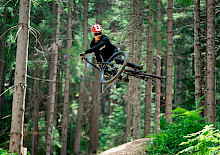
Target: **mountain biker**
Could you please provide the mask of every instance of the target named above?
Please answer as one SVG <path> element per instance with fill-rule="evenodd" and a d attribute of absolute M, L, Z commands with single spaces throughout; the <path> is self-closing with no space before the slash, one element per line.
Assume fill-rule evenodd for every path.
<path fill-rule="evenodd" d="M 103 34 L 103 31 L 101 25 L 97 24 L 96 24 L 92 26 L 91 30 L 94 36 L 93 40 L 91 42 L 90 46 L 91 48 L 81 53 L 80 52 L 80 56 L 84 56 L 87 54 L 94 52 L 96 57 L 97 63 L 102 62 L 102 60 L 103 58 L 103 61 L 107 61 L 114 53 L 118 52 L 118 49 L 112 44 L 107 36 Z M 132 67 L 132 68 L 141 70 L 143 69 L 143 65 L 136 65 L 132 63 L 128 62 L 127 61 L 127 66 Z M 116 63 L 122 64 L 123 62 L 123 60 L 119 58 L 119 59 L 116 60 Z"/>

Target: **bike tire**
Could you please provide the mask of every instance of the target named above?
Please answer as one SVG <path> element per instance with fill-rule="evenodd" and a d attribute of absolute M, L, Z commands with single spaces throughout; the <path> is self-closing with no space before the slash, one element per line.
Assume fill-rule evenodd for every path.
<path fill-rule="evenodd" d="M 107 60 L 105 64 L 101 70 L 100 77 L 100 81 L 101 83 L 106 85 L 110 84 L 116 80 L 117 80 L 119 76 L 120 76 L 124 69 L 127 64 L 127 54 L 125 52 L 121 51 L 119 52 L 118 52 L 113 55 Z M 116 64 L 119 65 L 119 68 L 117 68 L 116 74 L 111 76 L 112 75 L 108 75 L 112 77 L 107 78 L 105 77 L 106 75 L 106 70 L 109 66 L 107 65 L 118 58 L 116 57 L 123 57 L 123 59 L 121 60 L 125 61 L 121 64 Z M 115 66 L 114 67 L 115 69 Z"/>

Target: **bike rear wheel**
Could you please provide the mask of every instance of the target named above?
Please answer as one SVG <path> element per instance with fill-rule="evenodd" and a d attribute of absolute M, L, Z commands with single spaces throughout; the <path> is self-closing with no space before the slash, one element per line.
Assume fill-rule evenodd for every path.
<path fill-rule="evenodd" d="M 120 76 L 124 69 L 127 64 L 127 55 L 126 53 L 121 51 L 122 52 L 118 52 L 111 56 L 107 61 L 103 63 L 103 67 L 102 67 L 100 75 L 100 79 L 101 83 L 107 85 L 113 82 L 118 79 L 119 75 Z"/>

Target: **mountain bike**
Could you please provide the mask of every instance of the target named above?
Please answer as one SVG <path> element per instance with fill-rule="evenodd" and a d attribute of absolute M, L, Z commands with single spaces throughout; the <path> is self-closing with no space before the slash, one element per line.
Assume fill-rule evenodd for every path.
<path fill-rule="evenodd" d="M 81 58 L 84 59 L 88 63 L 100 71 L 100 82 L 103 84 L 107 85 L 113 83 L 115 80 L 120 79 L 123 81 L 128 81 L 129 77 L 129 76 L 133 76 L 137 78 L 142 79 L 146 81 L 153 78 L 162 79 L 162 78 L 163 77 L 152 74 L 150 74 L 142 70 L 134 69 L 130 69 L 126 68 L 127 64 L 127 54 L 124 52 L 122 51 L 114 53 L 107 61 L 104 61 L 101 55 L 100 56 L 102 60 L 102 61 L 97 64 L 95 64 L 89 61 L 85 56 Z"/>

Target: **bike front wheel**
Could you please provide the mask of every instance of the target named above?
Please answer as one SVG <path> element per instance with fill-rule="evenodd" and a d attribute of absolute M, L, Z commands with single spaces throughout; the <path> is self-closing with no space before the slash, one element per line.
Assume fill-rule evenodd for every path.
<path fill-rule="evenodd" d="M 122 52 L 118 52 L 111 56 L 107 61 L 103 63 L 103 67 L 102 67 L 100 75 L 100 79 L 101 83 L 107 85 L 113 82 L 118 79 L 119 75 L 120 76 L 124 69 L 127 64 L 127 54 L 125 52 L 121 51 Z"/>

